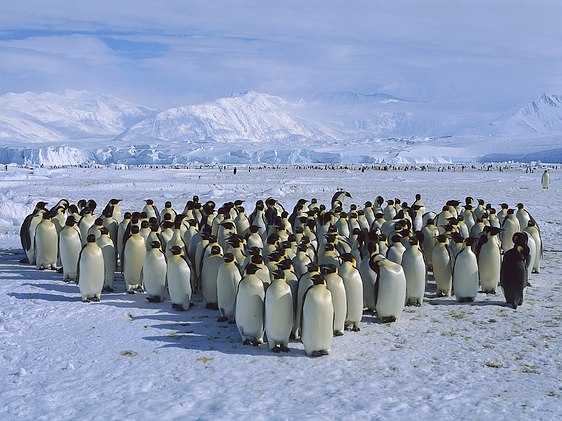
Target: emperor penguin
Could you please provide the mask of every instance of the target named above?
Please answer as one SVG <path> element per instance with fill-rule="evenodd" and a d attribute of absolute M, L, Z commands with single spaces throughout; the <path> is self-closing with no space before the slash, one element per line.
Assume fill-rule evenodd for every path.
<path fill-rule="evenodd" d="M 516 217 L 519 222 L 520 228 L 523 229 L 528 226 L 528 222 L 532 219 L 533 219 L 529 213 L 525 208 L 523 203 L 519 203 L 515 206 L 517 207 L 516 216 Z"/>
<path fill-rule="evenodd" d="M 543 189 L 548 189 L 550 184 L 550 176 L 547 169 L 546 171 L 546 168 L 541 177 L 541 184 Z"/>
<path fill-rule="evenodd" d="M 235 216 L 234 221 L 236 228 L 236 232 L 241 235 L 244 236 L 246 235 L 248 230 L 250 226 L 250 223 L 243 207 L 242 206 L 238 206 L 238 213 L 236 217 Z"/>
<path fill-rule="evenodd" d="M 501 229 L 493 227 L 485 227 L 483 235 L 479 237 L 477 249 L 477 258 L 481 289 L 483 293 L 490 294 L 495 294 L 500 280 L 501 254 L 499 243 L 495 240 Z"/>
<path fill-rule="evenodd" d="M 151 199 L 145 199 L 145 204 L 142 210 L 142 212 L 146 213 L 148 219 L 149 218 L 153 217 L 157 218 L 158 222 L 159 223 L 161 223 L 159 219 L 160 215 L 157 208 L 154 203 L 155 202 Z"/>
<path fill-rule="evenodd" d="M 340 336 L 344 334 L 346 317 L 347 315 L 347 302 L 346 291 L 343 280 L 338 273 L 338 267 L 332 264 L 329 264 L 322 267 L 322 274 L 324 275 L 326 286 L 331 293 L 334 312 L 333 327 L 333 332 L 334 336 Z"/>
<path fill-rule="evenodd" d="M 313 284 L 312 276 L 320 273 L 320 269 L 316 263 L 311 263 L 307 265 L 307 272 L 301 277 L 299 281 L 297 295 L 295 313 L 295 321 L 292 334 L 295 339 L 299 339 L 301 334 L 302 306 L 304 296 L 306 292 Z"/>
<path fill-rule="evenodd" d="M 218 273 L 219 269 L 223 262 L 222 250 L 219 245 L 211 245 L 210 254 L 204 259 L 201 270 L 201 279 L 203 303 L 206 308 L 211 308 L 215 309 L 218 308 L 217 291 Z"/>
<path fill-rule="evenodd" d="M 543 251 L 542 241 L 539 229 L 535 221 L 529 221 L 527 227 L 522 232 L 526 232 L 529 236 L 533 238 L 536 248 L 536 253 L 533 261 L 531 266 L 532 268 L 532 273 L 540 273 L 540 267 Z"/>
<path fill-rule="evenodd" d="M 269 348 L 272 352 L 289 352 L 288 344 L 293 324 L 293 315 L 294 309 L 291 289 L 285 279 L 285 275 L 282 270 L 278 269 L 273 272 L 273 280 L 271 284 L 268 288 L 265 295 L 265 332 L 267 337 Z"/>
<path fill-rule="evenodd" d="M 190 280 L 191 276 L 191 272 L 188 264 L 183 254 L 182 248 L 178 246 L 173 246 L 171 249 L 171 256 L 167 263 L 167 280 L 169 293 L 173 308 L 182 311 L 186 311 L 190 309 L 192 293 Z"/>
<path fill-rule="evenodd" d="M 423 303 L 427 274 L 426 264 L 424 258 L 424 256 L 419 245 L 419 238 L 413 237 L 409 240 L 410 246 L 403 254 L 401 264 L 403 268 L 406 279 L 406 305 L 410 305 L 421 306 Z"/>
<path fill-rule="evenodd" d="M 90 228 L 94 225 L 96 218 L 93 213 L 91 209 L 85 206 L 80 213 L 81 217 L 78 226 L 80 230 L 81 237 L 84 245 L 87 240 L 88 232 Z"/>
<path fill-rule="evenodd" d="M 47 202 L 39 201 L 35 206 L 34 210 L 28 215 L 24 219 L 20 228 L 20 238 L 21 244 L 26 256 L 20 263 L 26 263 L 35 264 L 35 249 L 34 240 L 36 227 L 41 222 L 43 213 L 47 212 L 46 208 Z"/>
<path fill-rule="evenodd" d="M 517 245 L 505 252 L 501 268 L 500 283 L 503 289 L 506 302 L 515 309 L 523 303 L 524 293 L 524 289 L 527 285 L 528 275 L 526 260 L 528 251 L 524 245 Z"/>
<path fill-rule="evenodd" d="M 449 240 L 445 235 L 440 235 L 436 238 L 438 240 L 433 249 L 432 255 L 433 267 L 433 274 L 437 289 L 437 297 L 441 297 L 443 296 L 447 297 L 451 296 L 452 284 L 452 258 L 451 253 L 448 247 Z"/>
<path fill-rule="evenodd" d="M 135 290 L 140 291 L 142 290 L 142 285 L 141 272 L 144 262 L 145 257 L 147 252 L 144 238 L 141 236 L 139 227 L 135 225 L 131 227 L 131 235 L 127 240 L 124 247 L 123 264 L 123 270 L 125 282 L 127 288 L 127 292 L 133 294 Z"/>
<path fill-rule="evenodd" d="M 219 322 L 227 321 L 234 324 L 235 299 L 241 277 L 240 269 L 232 253 L 225 253 L 223 256 L 223 262 L 219 267 L 217 275 L 217 301 L 220 314 Z"/>
<path fill-rule="evenodd" d="M 110 208 L 112 211 L 112 216 L 119 225 L 123 219 L 121 207 L 120 203 L 122 199 L 116 199 L 114 198 L 109 201 L 107 206 L 106 207 Z"/>
<path fill-rule="evenodd" d="M 338 271 L 339 275 L 342 279 L 344 285 L 346 296 L 346 309 L 345 330 L 359 331 L 360 329 L 359 325 L 362 319 L 363 307 L 363 284 L 360 273 L 356 267 L 356 261 L 354 257 L 351 253 L 341 255 L 342 263 Z"/>
<path fill-rule="evenodd" d="M 92 234 L 87 237 L 87 241 L 80 253 L 78 268 L 78 284 L 83 302 L 96 301 L 100 301 L 104 282 L 105 271 L 104 266 L 104 261 L 102 251 L 96 243 L 95 235 Z"/>
<path fill-rule="evenodd" d="M 77 227 L 73 216 L 68 216 L 65 223 L 65 227 L 61 231 L 59 235 L 59 250 L 63 272 L 63 281 L 77 281 L 78 269 L 78 262 L 82 244 L 80 237 L 80 233 Z"/>
<path fill-rule="evenodd" d="M 362 260 L 358 268 L 361 277 L 363 288 L 363 301 L 364 307 L 369 311 L 374 313 L 376 306 L 376 301 L 377 297 L 376 290 L 377 273 L 371 269 L 370 260 L 373 256 L 378 254 L 378 246 L 374 243 L 369 243 L 369 257 Z"/>
<path fill-rule="evenodd" d="M 377 291 L 376 310 L 378 318 L 385 323 L 399 321 L 406 299 L 406 279 L 403 270 L 401 266 L 385 258 L 381 255 L 374 255 L 369 261 L 370 266 L 373 271 L 377 273 Z"/>
<path fill-rule="evenodd" d="M 257 346 L 263 343 L 264 329 L 264 304 L 265 294 L 264 285 L 262 281 L 256 274 L 259 268 L 250 262 L 245 269 L 245 274 L 239 284 L 236 299 L 235 318 L 237 327 L 242 338 L 244 345 L 252 345 Z"/>
<path fill-rule="evenodd" d="M 104 280 L 103 291 L 113 292 L 114 288 L 114 280 L 117 262 L 115 247 L 113 242 L 109 236 L 109 231 L 106 227 L 102 227 L 100 231 L 100 236 L 96 240 L 96 242 L 102 251 L 102 253 L 104 260 Z"/>
<path fill-rule="evenodd" d="M 118 258 L 120 259 L 122 267 L 122 262 L 124 251 L 124 241 L 125 233 L 131 221 L 131 216 L 132 216 L 130 212 L 125 212 L 122 221 L 118 224 L 117 239 L 116 246 Z"/>
<path fill-rule="evenodd" d="M 432 255 L 433 249 L 437 241 L 437 236 L 439 235 L 439 231 L 437 227 L 434 223 L 434 220 L 430 218 L 422 229 L 423 238 L 422 245 L 422 250 L 426 260 L 429 269 L 432 267 Z"/>
<path fill-rule="evenodd" d="M 514 209 L 509 209 L 506 217 L 502 225 L 502 230 L 501 246 L 503 251 L 506 252 L 513 248 L 514 244 L 512 239 L 514 234 L 522 231 L 518 220 L 514 214 Z"/>
<path fill-rule="evenodd" d="M 256 225 L 251 225 L 248 230 L 249 234 L 247 238 L 246 237 L 247 248 L 249 249 L 253 247 L 257 247 L 261 249 L 265 246 L 264 245 L 262 237 L 260 233 L 260 226 Z"/>
<path fill-rule="evenodd" d="M 334 311 L 332 300 L 332 295 L 326 286 L 323 274 L 318 273 L 312 276 L 313 285 L 308 288 L 303 298 L 301 329 L 302 333 L 301 338 L 305 351 L 308 356 L 316 357 L 326 355 L 330 352 L 333 339 L 333 333 Z"/>
<path fill-rule="evenodd" d="M 156 303 L 165 301 L 166 288 L 167 262 L 164 253 L 161 248 L 161 243 L 155 240 L 150 243 L 150 248 L 145 257 L 142 272 L 142 282 L 147 295 L 147 301 Z"/>
<path fill-rule="evenodd" d="M 465 242 L 463 249 L 456 256 L 453 268 L 452 275 L 453 290 L 458 302 L 473 302 L 477 295 L 479 286 L 479 275 L 477 258 L 473 251 L 471 246 L 478 239 L 471 237 L 465 239 Z"/>
<path fill-rule="evenodd" d="M 176 218 L 177 212 L 173 209 L 171 201 L 166 201 L 164 207 L 161 211 L 159 215 L 161 221 L 165 220 L 164 219 L 165 214 L 170 214 L 171 216 L 171 220 L 173 220 Z"/>
<path fill-rule="evenodd" d="M 402 236 L 398 234 L 394 234 L 391 238 L 391 244 L 386 253 L 386 258 L 398 264 L 401 264 L 404 252 L 406 251 L 406 247 L 401 243 Z"/>
<path fill-rule="evenodd" d="M 331 200 L 331 209 L 334 210 L 337 206 L 343 207 L 343 203 L 346 198 L 352 198 L 351 194 L 349 192 L 345 191 L 341 190 L 343 191 L 337 191 L 333 196 Z"/>
<path fill-rule="evenodd" d="M 35 233 L 35 250 L 36 268 L 40 270 L 47 269 L 56 269 L 57 258 L 58 254 L 58 239 L 56 227 L 51 220 L 51 216 L 49 212 L 43 213 L 41 222 L 37 225 Z"/>

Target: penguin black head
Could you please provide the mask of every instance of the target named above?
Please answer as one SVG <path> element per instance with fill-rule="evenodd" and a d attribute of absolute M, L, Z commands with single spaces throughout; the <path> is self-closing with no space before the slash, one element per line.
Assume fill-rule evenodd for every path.
<path fill-rule="evenodd" d="M 307 265 L 307 272 L 313 273 L 314 272 L 318 272 L 319 268 L 317 264 L 313 262 L 312 262 Z"/>
<path fill-rule="evenodd" d="M 260 269 L 258 266 L 252 263 L 248 263 L 250 264 L 247 264 L 244 271 L 245 271 L 245 273 L 249 275 L 254 274 Z"/>
<path fill-rule="evenodd" d="M 325 275 L 327 274 L 331 274 L 336 273 L 337 269 L 336 265 L 332 264 L 324 264 L 326 265 L 321 265 L 321 273 Z"/>
<path fill-rule="evenodd" d="M 221 247 L 216 245 L 211 247 L 211 252 L 210 250 L 211 255 L 219 255 L 221 252 Z"/>
<path fill-rule="evenodd" d="M 257 254 L 253 254 L 251 258 L 251 263 L 256 264 L 254 265 L 259 265 L 263 264 L 263 258 L 261 255 Z"/>
<path fill-rule="evenodd" d="M 37 210 L 41 209 L 45 209 L 47 204 L 47 202 L 40 201 L 38 202 L 37 203 L 35 207 Z"/>
<path fill-rule="evenodd" d="M 501 228 L 495 227 L 489 227 L 489 231 L 490 235 L 498 235 L 502 230 Z"/>
<path fill-rule="evenodd" d="M 391 238 L 391 242 L 396 243 L 401 241 L 402 237 L 402 236 L 398 234 L 394 234 Z"/>
<path fill-rule="evenodd" d="M 141 229 L 145 229 L 150 227 L 152 225 L 148 222 L 150 221 L 143 220 L 142 222 L 141 220 Z M 153 226 L 157 224 L 152 224 Z"/>
<path fill-rule="evenodd" d="M 95 243 L 96 241 L 96 236 L 93 234 L 89 234 L 87 237 L 87 242 L 90 243 Z"/>
<path fill-rule="evenodd" d="M 372 202 L 368 201 L 366 201 L 364 205 L 364 207 L 372 207 Z"/>
<path fill-rule="evenodd" d="M 147 205 L 153 205 L 154 203 L 152 199 L 146 199 L 145 202 Z"/>
<path fill-rule="evenodd" d="M 370 269 L 374 271 L 375 273 L 379 274 L 380 270 L 379 265 L 380 255 L 376 254 L 378 255 L 372 255 L 369 260 L 369 265 Z"/>
<path fill-rule="evenodd" d="M 275 269 L 272 273 L 273 279 L 283 279 L 285 278 L 285 274 L 284 274 L 283 270 L 279 269 Z"/>
<path fill-rule="evenodd" d="M 98 226 L 98 227 L 103 225 L 103 219 L 101 218 L 96 218 L 94 222 L 95 225 Z"/>
<path fill-rule="evenodd" d="M 417 245 L 419 244 L 419 240 L 415 234 L 414 236 L 409 238 L 409 244 L 413 246 L 413 245 Z M 421 233 L 422 232 L 418 231 L 415 233 L 420 232 L 421 235 Z"/>
<path fill-rule="evenodd" d="M 113 215 L 113 208 L 109 207 L 106 207 L 103 212 L 103 216 L 107 218 L 111 218 Z"/>
<path fill-rule="evenodd" d="M 355 260 L 354 256 L 350 253 L 345 253 L 340 256 L 340 257 L 343 262 L 350 262 L 353 264 L 355 264 Z"/>
<path fill-rule="evenodd" d="M 523 209 L 524 208 L 524 204 L 523 203 L 519 203 L 515 206 L 519 209 Z"/>
<path fill-rule="evenodd" d="M 517 246 L 521 245 L 525 245 L 525 247 L 528 243 L 528 236 L 526 232 L 516 232 L 515 234 L 514 232 L 512 239 L 513 243 Z"/>
<path fill-rule="evenodd" d="M 171 247 L 170 252 L 171 250 L 172 255 L 177 256 L 177 255 L 181 255 L 182 251 L 181 247 L 176 245 L 176 246 Z"/>
<path fill-rule="evenodd" d="M 291 260 L 287 258 L 284 259 L 280 261 L 278 266 L 283 270 L 288 270 L 292 269 L 293 265 Z"/>
<path fill-rule="evenodd" d="M 282 254 L 281 252 L 277 251 L 272 251 L 268 256 L 269 261 L 272 262 L 278 262 L 281 260 Z"/>
<path fill-rule="evenodd" d="M 505 209 L 509 209 L 509 205 L 507 203 L 503 203 L 499 205 L 502 207 L 500 208 Z"/>
<path fill-rule="evenodd" d="M 435 222 L 433 218 L 429 218 L 426 223 L 426 225 L 434 225 L 434 221 Z"/>
<path fill-rule="evenodd" d="M 130 230 L 131 234 L 138 234 L 140 231 L 140 227 L 136 225 L 132 225 Z"/>
<path fill-rule="evenodd" d="M 467 237 L 464 241 L 464 244 L 465 242 L 466 246 L 471 247 L 474 243 L 478 241 L 478 238 L 474 237 Z"/>
<path fill-rule="evenodd" d="M 103 226 L 98 230 L 100 230 L 100 234 L 103 235 L 108 235 L 109 233 L 109 231 L 107 227 Z"/>
<path fill-rule="evenodd" d="M 114 198 L 110 200 L 109 203 L 114 206 L 118 204 L 122 199 L 116 199 Z"/>
<path fill-rule="evenodd" d="M 76 223 L 74 216 L 70 215 L 71 216 L 68 216 L 65 222 L 65 225 L 70 227 L 75 225 Z"/>
<path fill-rule="evenodd" d="M 257 233 L 259 231 L 260 227 L 256 225 L 252 225 L 249 227 L 249 231 L 253 234 Z"/>
<path fill-rule="evenodd" d="M 312 276 L 311 279 L 312 280 L 314 285 L 325 285 L 325 279 L 323 274 L 319 273 Z"/>
<path fill-rule="evenodd" d="M 223 256 L 223 258 L 224 262 L 229 263 L 233 262 L 234 260 L 234 255 L 231 253 L 225 253 Z"/>
<path fill-rule="evenodd" d="M 124 219 L 130 219 L 132 215 L 130 211 L 129 213 L 128 211 L 124 213 Z"/>
<path fill-rule="evenodd" d="M 151 241 L 150 244 L 151 248 L 160 248 L 161 244 L 159 241 L 155 240 L 153 241 Z"/>
<path fill-rule="evenodd" d="M 165 208 L 171 208 L 172 206 L 172 205 L 171 201 L 166 201 L 165 204 Z"/>
<path fill-rule="evenodd" d="M 442 243 L 446 243 L 448 241 L 448 237 L 444 235 L 439 235 L 435 238 L 437 238 L 438 242 Z"/>

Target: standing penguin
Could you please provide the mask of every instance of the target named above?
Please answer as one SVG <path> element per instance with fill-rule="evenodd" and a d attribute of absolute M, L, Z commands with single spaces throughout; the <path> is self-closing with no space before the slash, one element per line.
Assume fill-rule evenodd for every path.
<path fill-rule="evenodd" d="M 92 234 L 87 237 L 87 241 L 80 253 L 78 268 L 78 284 L 83 302 L 96 301 L 100 301 L 104 280 L 105 273 L 104 266 L 104 261 L 102 251 L 96 243 L 95 235 Z"/>
<path fill-rule="evenodd" d="M 58 254 L 58 238 L 55 224 L 51 220 L 50 213 L 43 213 L 43 219 L 37 226 L 35 233 L 35 249 L 36 257 L 35 255 L 37 269 L 41 270 L 46 269 L 56 269 L 57 258 Z"/>
<path fill-rule="evenodd" d="M 333 339 L 333 330 L 334 312 L 332 300 L 332 296 L 325 283 L 324 276 L 320 274 L 316 274 L 312 276 L 313 286 L 309 287 L 304 296 L 303 303 L 301 328 L 302 334 L 301 339 L 307 355 L 314 357 L 326 355 L 330 352 Z"/>
<path fill-rule="evenodd" d="M 485 227 L 483 234 L 478 240 L 477 253 L 477 257 L 480 281 L 482 292 L 489 294 L 495 294 L 500 280 L 501 256 L 500 246 L 496 239 L 501 229 L 493 227 Z"/>
<path fill-rule="evenodd" d="M 150 243 L 150 248 L 145 257 L 142 272 L 142 280 L 144 288 L 147 294 L 147 300 L 150 302 L 161 302 L 165 300 L 166 286 L 167 263 L 164 253 L 161 248 L 161 243 L 155 240 Z"/>
<path fill-rule="evenodd" d="M 183 255 L 182 247 L 174 246 L 171 249 L 171 256 L 167 263 L 167 279 L 169 292 L 172 303 L 172 307 L 183 312 L 189 310 L 191 303 L 192 290 L 190 281 L 191 273 L 189 266 Z"/>
<path fill-rule="evenodd" d="M 449 248 L 448 249 L 449 239 L 444 235 L 439 235 L 437 238 L 438 242 L 434 246 L 432 254 L 433 268 L 434 279 L 437 287 L 437 297 L 445 296 L 447 297 L 451 296 L 452 284 L 452 257 Z"/>
<path fill-rule="evenodd" d="M 46 208 L 47 203 L 40 201 L 36 205 L 32 213 L 25 217 L 20 228 L 20 238 L 21 244 L 26 256 L 20 263 L 26 263 L 35 264 L 35 258 L 34 239 L 36 226 L 39 224 L 42 219 L 42 213 L 46 212 L 45 206 Z"/>
<path fill-rule="evenodd" d="M 302 305 L 306 292 L 313 284 L 312 276 L 320 273 L 320 270 L 316 263 L 310 263 L 307 267 L 307 271 L 300 279 L 298 285 L 297 298 L 295 304 L 295 322 L 293 326 L 293 337 L 296 339 L 300 338 L 301 332 L 302 309 Z"/>
<path fill-rule="evenodd" d="M 361 322 L 363 310 L 363 282 L 359 270 L 355 267 L 356 261 L 352 254 L 346 253 L 341 256 L 342 260 L 342 264 L 339 269 L 339 274 L 343 281 L 346 294 L 346 313 L 345 328 L 356 332 L 360 330 L 359 324 Z"/>
<path fill-rule="evenodd" d="M 334 312 L 333 331 L 334 336 L 340 336 L 344 334 L 347 311 L 347 301 L 346 292 L 343 280 L 337 272 L 337 266 L 330 264 L 322 267 L 322 274 L 324 275 L 326 286 L 331 293 Z"/>
<path fill-rule="evenodd" d="M 419 246 L 419 241 L 417 237 L 413 237 L 409 240 L 410 246 L 404 253 L 402 257 L 402 265 L 406 279 L 406 304 L 409 305 L 421 306 L 423 302 L 427 275 L 426 266 L 423 254 Z"/>
<path fill-rule="evenodd" d="M 371 269 L 377 273 L 377 295 L 376 310 L 378 318 L 386 323 L 398 321 L 404 307 L 406 296 L 406 279 L 403 270 L 401 266 L 385 258 L 381 255 L 372 256 L 369 261 Z"/>
<path fill-rule="evenodd" d="M 219 267 L 217 275 L 217 301 L 220 314 L 219 322 L 228 321 L 234 324 L 235 299 L 241 277 L 240 270 L 232 253 L 225 253 L 223 257 L 223 262 Z"/>
<path fill-rule="evenodd" d="M 541 177 L 541 182 L 543 190 L 544 189 L 548 189 L 550 184 L 550 176 L 547 169 L 546 171 L 546 168 Z"/>
<path fill-rule="evenodd" d="M 531 264 L 532 273 L 540 273 L 540 266 L 542 258 L 543 252 L 542 241 L 539 228 L 534 220 L 528 222 L 528 226 L 522 231 L 529 235 L 534 240 L 536 248 L 536 253 L 533 261 Z"/>
<path fill-rule="evenodd" d="M 470 237 L 465 240 L 464 246 L 462 249 L 456 256 L 452 274 L 452 279 L 454 294 L 459 302 L 473 302 L 478 293 L 479 281 L 478 262 L 476 256 L 473 252 L 471 246 L 476 240 L 476 238 Z"/>
<path fill-rule="evenodd" d="M 511 249 L 512 249 L 514 245 L 513 240 L 513 235 L 516 233 L 521 231 L 521 228 L 519 222 L 514 213 L 514 209 L 510 209 L 507 211 L 507 215 L 502 225 L 503 232 L 502 233 L 501 246 L 503 251 L 506 252 Z"/>
<path fill-rule="evenodd" d="M 266 291 L 265 300 L 265 330 L 270 350 L 274 352 L 289 352 L 288 345 L 293 323 L 293 301 L 291 289 L 285 280 L 285 275 L 282 270 L 278 269 L 273 272 L 273 281 Z"/>
<path fill-rule="evenodd" d="M 124 277 L 128 293 L 133 293 L 137 290 L 142 291 L 142 285 L 141 272 L 146 254 L 146 247 L 144 238 L 141 236 L 139 227 L 134 224 L 131 228 L 131 235 L 127 240 L 124 246 L 123 263 L 123 267 Z"/>
<path fill-rule="evenodd" d="M 264 283 L 256 274 L 259 268 L 250 262 L 245 269 L 245 275 L 240 281 L 236 298 L 236 305 L 235 314 L 236 324 L 243 341 L 244 345 L 250 345 L 257 346 L 263 343 L 264 329 L 264 300 L 265 296 Z"/>
<path fill-rule="evenodd" d="M 506 302 L 515 309 L 523 303 L 524 293 L 524 289 L 527 285 L 528 275 L 526 260 L 528 252 L 524 245 L 517 245 L 505 253 L 501 268 L 500 283 L 503 289 Z"/>
<path fill-rule="evenodd" d="M 109 292 L 113 292 L 114 286 L 114 278 L 115 276 L 117 259 L 114 244 L 109 235 L 109 231 L 106 227 L 102 227 L 100 231 L 101 235 L 96 240 L 96 242 L 101 249 L 103 254 L 105 271 L 103 290 Z"/>
<path fill-rule="evenodd" d="M 64 227 L 61 231 L 59 237 L 59 249 L 62 267 L 63 269 L 63 281 L 76 281 L 78 273 L 78 262 L 82 245 L 80 237 L 80 233 L 77 227 L 73 216 L 68 216 Z"/>

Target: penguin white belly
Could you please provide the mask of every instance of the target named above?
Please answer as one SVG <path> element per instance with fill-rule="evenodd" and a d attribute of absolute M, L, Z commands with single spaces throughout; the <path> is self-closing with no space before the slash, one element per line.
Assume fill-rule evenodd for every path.
<path fill-rule="evenodd" d="M 389 263 L 380 266 L 380 273 L 378 279 L 378 291 L 376 309 L 378 317 L 384 321 L 390 321 L 399 320 L 402 311 L 404 307 L 406 295 L 406 279 L 403 271 L 400 265 L 394 264 L 390 265 Z"/>
<path fill-rule="evenodd" d="M 413 246 L 403 254 L 402 264 L 406 280 L 406 301 L 407 305 L 422 305 L 424 296 L 426 280 L 426 267 L 422 252 L 418 249 L 416 250 Z"/>
<path fill-rule="evenodd" d="M 537 252 L 536 242 L 532 236 L 528 235 L 527 240 L 527 245 L 529 248 L 529 258 L 527 267 L 528 271 L 528 273 L 532 273 L 533 265 L 536 258 Z"/>
<path fill-rule="evenodd" d="M 263 283 L 257 276 L 250 275 L 242 279 L 239 286 L 236 303 L 235 316 L 237 326 L 240 334 L 245 344 L 250 343 L 257 345 L 263 343 L 264 327 L 263 313 L 264 307 L 264 299 L 265 293 Z"/>
<path fill-rule="evenodd" d="M 54 269 L 56 265 L 58 253 L 58 239 L 55 225 L 49 221 L 44 221 L 37 226 L 35 237 L 35 256 L 37 269 Z"/>
<path fill-rule="evenodd" d="M 272 350 L 277 347 L 284 351 L 288 351 L 288 345 L 293 323 L 293 301 L 291 289 L 285 281 L 275 280 L 267 290 L 265 298 L 265 330 L 270 350 Z"/>
<path fill-rule="evenodd" d="M 114 287 L 114 280 L 116 269 L 116 253 L 115 248 L 111 239 L 106 235 L 102 235 L 97 241 L 98 245 L 101 249 L 104 260 L 105 273 L 104 280 L 104 286 L 108 291 L 112 291 Z"/>
<path fill-rule="evenodd" d="M 123 266 L 124 277 L 128 292 L 132 291 L 136 288 L 141 288 L 142 286 L 141 271 L 144 264 L 144 259 L 146 255 L 146 248 L 144 239 L 139 235 L 133 235 L 127 241 L 124 250 L 124 268 Z"/>
<path fill-rule="evenodd" d="M 359 272 L 355 269 L 339 273 L 343 280 L 346 293 L 346 327 L 355 331 L 359 330 L 359 324 L 362 318 L 363 310 L 363 284 Z M 373 296 L 374 294 L 374 288 L 373 290 Z"/>
<path fill-rule="evenodd" d="M 66 229 L 63 228 L 60 235 L 59 243 L 61 262 L 63 269 L 63 280 L 77 280 L 78 272 L 78 262 L 82 245 L 78 230 L 76 228 Z"/>
<path fill-rule="evenodd" d="M 480 250 L 478 258 L 478 262 L 480 281 L 482 292 L 495 294 L 500 279 L 501 255 L 499 247 L 494 240 L 489 239 L 485 244 L 483 244 Z"/>
<path fill-rule="evenodd" d="M 217 297 L 217 283 L 218 271 L 223 261 L 220 256 L 214 256 L 206 259 L 203 264 L 201 272 L 201 279 L 203 302 L 205 306 L 213 305 L 216 306 L 218 302 Z"/>
<path fill-rule="evenodd" d="M 217 300 L 219 311 L 222 316 L 230 321 L 234 321 L 234 310 L 236 294 L 241 277 L 241 275 L 235 264 L 222 264 L 219 268 L 217 276 Z"/>
<path fill-rule="evenodd" d="M 159 250 L 154 251 L 149 251 L 145 258 L 142 273 L 142 279 L 145 290 L 149 297 L 149 301 L 161 302 L 165 300 L 167 264 L 164 254 Z"/>
<path fill-rule="evenodd" d="M 333 321 L 334 313 L 331 294 L 329 290 L 322 286 L 313 286 L 308 291 L 305 296 L 302 313 L 302 335 L 301 339 L 308 356 L 324 355 L 330 352 L 333 338 Z"/>
<path fill-rule="evenodd" d="M 174 307 L 180 310 L 189 310 L 190 306 L 192 293 L 190 279 L 191 274 L 187 262 L 180 256 L 174 256 L 168 261 L 167 272 L 167 279 L 170 298 Z"/>
<path fill-rule="evenodd" d="M 450 256 L 446 248 L 438 245 L 436 245 L 433 250 L 432 258 L 434 279 L 437 287 L 437 296 L 445 296 L 449 297 L 451 295 L 452 283 L 452 278 L 451 261 Z"/>
<path fill-rule="evenodd" d="M 455 260 L 455 264 L 453 270 L 453 278 L 452 276 L 454 294 L 459 302 L 470 302 L 474 300 L 478 293 L 479 279 L 477 260 L 476 257 L 469 247 L 465 247 L 457 256 Z"/>
<path fill-rule="evenodd" d="M 105 276 L 103 255 L 101 249 L 96 245 L 91 245 L 87 244 L 84 248 L 81 253 L 79 264 L 79 281 L 78 285 L 83 301 L 87 302 L 91 299 L 100 300 Z"/>

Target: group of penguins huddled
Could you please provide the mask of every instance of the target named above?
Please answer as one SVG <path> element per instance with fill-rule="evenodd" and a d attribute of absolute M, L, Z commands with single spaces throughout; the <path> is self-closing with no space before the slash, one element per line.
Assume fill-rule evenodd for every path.
<path fill-rule="evenodd" d="M 202 203 L 196 195 L 179 214 L 168 200 L 160 212 L 150 198 L 139 212 L 122 212 L 119 199 L 111 199 L 98 215 L 95 200 L 80 200 L 74 205 L 63 199 L 49 209 L 46 202 L 39 202 L 22 223 L 20 234 L 26 258 L 22 260 L 39 268 L 61 271 L 64 280 L 77 282 L 83 302 L 100 301 L 102 291 L 113 291 L 116 271 L 122 271 L 128 293 L 145 292 L 149 302 L 171 301 L 174 308 L 187 311 L 192 305 L 192 294 L 200 294 L 204 305 L 219 312 L 221 322 L 236 323 L 244 344 L 261 345 L 265 339 L 273 352 L 288 351 L 289 338 L 301 340 L 308 355 L 317 356 L 329 353 L 334 336 L 342 335 L 345 330 L 358 331 L 364 311 L 374 314 L 385 323 L 398 320 L 405 305 L 422 305 L 429 274 L 434 277 L 437 297 L 454 295 L 459 302 L 473 301 L 479 292 L 495 294 L 498 284 L 502 286 L 507 303 L 515 309 L 522 304 L 529 271 L 539 273 L 542 254 L 542 243 L 537 223 L 520 202 L 514 210 L 503 202 L 499 212 L 481 199 L 466 198 L 463 206 L 459 200 L 449 200 L 439 213 L 427 211 L 419 193 L 411 205 L 398 199 L 386 200 L 381 196 L 361 207 L 343 204 L 351 195 L 345 191 L 336 191 L 329 208 L 315 199 L 300 199 L 289 214 L 275 198 L 257 201 L 252 212 L 247 215 L 241 199 L 218 207 L 213 200 Z"/>

